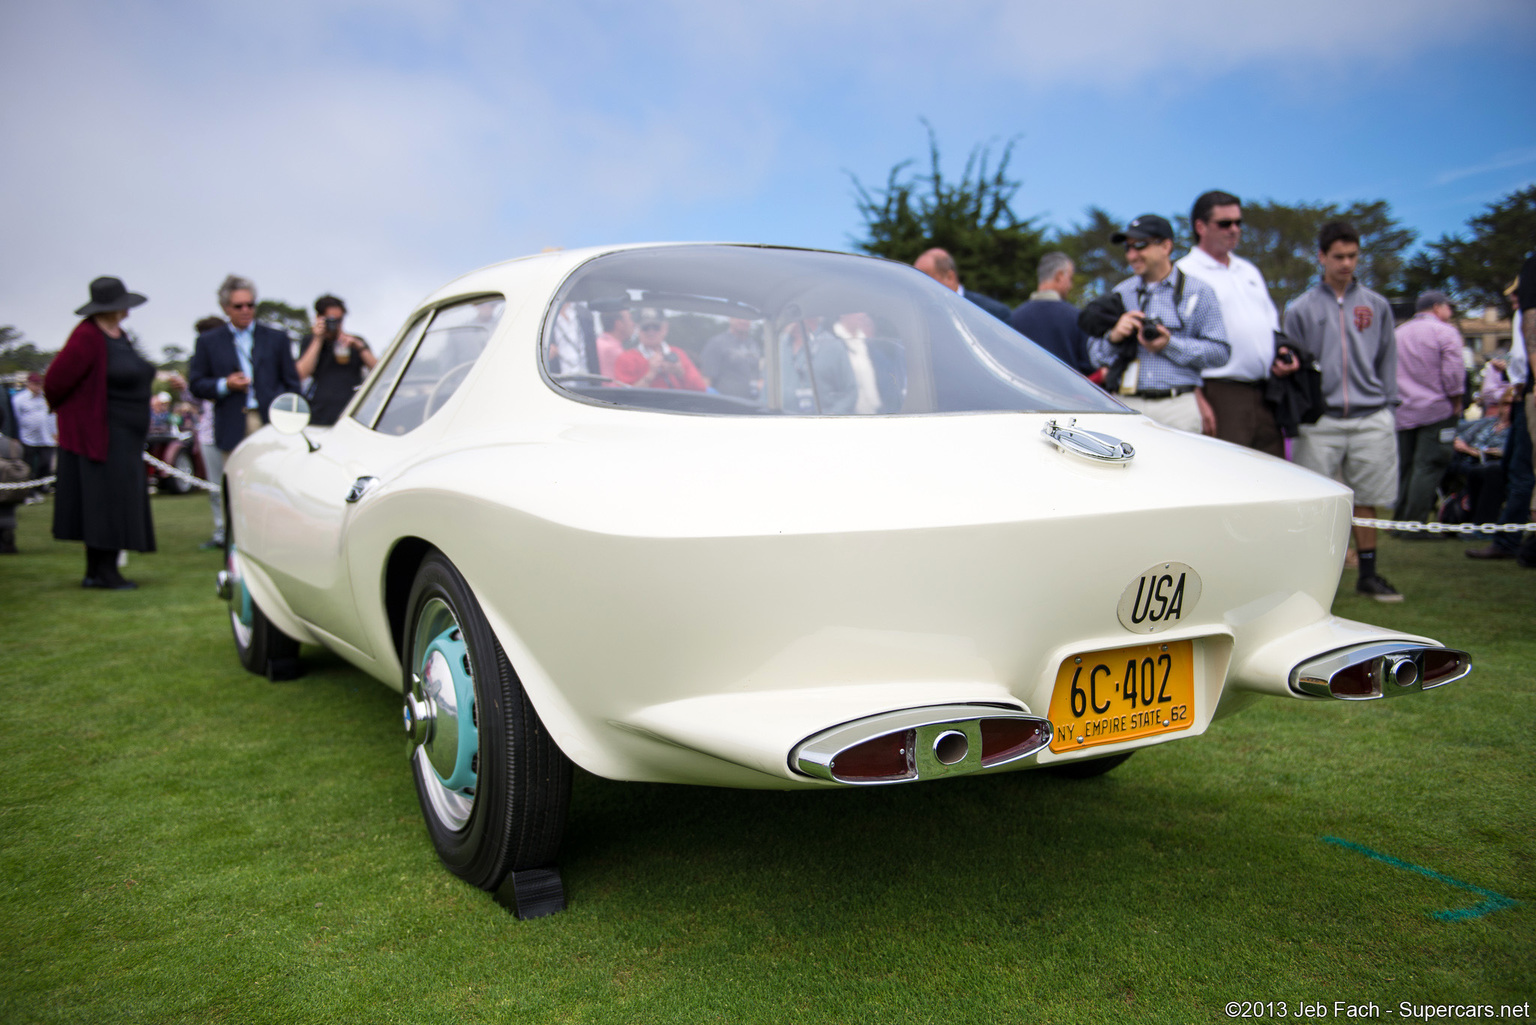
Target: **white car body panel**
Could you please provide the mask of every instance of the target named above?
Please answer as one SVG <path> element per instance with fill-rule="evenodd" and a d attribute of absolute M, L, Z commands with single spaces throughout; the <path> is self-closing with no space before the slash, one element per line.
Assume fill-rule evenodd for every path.
<path fill-rule="evenodd" d="M 895 709 L 951 703 L 991 704 L 1046 715 L 1058 667 L 1075 653 L 1144 643 L 1116 617 L 1125 588 L 1157 562 L 1187 563 L 1204 584 L 1198 603 L 1155 641 L 1195 640 L 1195 711 L 1189 730 L 1062 755 L 1045 750 L 1013 768 L 1105 754 L 1202 734 L 1214 717 L 1261 693 L 1296 698 L 1287 677 L 1303 658 L 1366 640 L 1428 641 L 1330 616 L 1350 528 L 1351 492 L 1331 481 L 1266 455 L 1167 429 L 1135 413 L 1078 415 L 1078 426 L 1131 442 L 1137 454 L 1124 466 L 1102 465 L 1059 451 L 1040 433 L 1052 414 L 992 413 L 865 417 L 707 417 L 577 402 L 542 377 L 536 344 L 556 288 L 599 249 L 516 260 L 463 277 L 421 304 L 490 292 L 509 300 L 483 357 L 439 412 L 405 436 L 381 435 L 349 419 L 306 432 L 317 446 L 267 428 L 239 447 L 227 466 L 237 558 L 258 604 L 289 637 L 324 645 L 397 690 L 402 672 L 387 610 L 385 564 L 402 539 L 419 538 L 446 554 L 468 582 L 543 722 L 567 757 L 606 778 L 785 788 L 834 785 L 794 771 L 787 754 L 802 738 L 840 723 Z M 356 503 L 345 502 L 347 488 L 364 475 L 377 481 Z"/>

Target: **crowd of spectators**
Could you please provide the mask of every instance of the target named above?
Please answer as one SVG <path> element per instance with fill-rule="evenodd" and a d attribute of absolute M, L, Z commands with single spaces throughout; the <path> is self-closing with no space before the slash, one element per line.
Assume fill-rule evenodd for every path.
<path fill-rule="evenodd" d="M 1353 491 L 1355 517 L 1369 520 L 1384 508 L 1406 525 L 1432 520 L 1525 524 L 1533 514 L 1531 353 L 1536 343 L 1536 257 L 1527 260 L 1510 292 L 1516 330 L 1509 354 L 1488 360 L 1477 387 L 1470 380 L 1450 298 L 1437 290 L 1418 296 L 1414 316 L 1398 322 L 1388 301 L 1357 280 L 1360 235 L 1342 220 L 1323 225 L 1317 241 L 1318 280 L 1278 309 L 1259 269 L 1240 255 L 1243 204 L 1235 194 L 1212 189 L 1195 199 L 1190 216 L 1193 246 L 1176 259 L 1176 233 L 1165 217 L 1144 213 L 1113 235 L 1129 271 L 1124 279 L 1080 310 L 1071 303 L 1076 269 L 1067 253 L 1051 252 L 1038 261 L 1035 290 L 1016 308 L 963 286 L 954 255 L 936 246 L 920 254 L 914 266 L 1148 417 L 1178 430 L 1200 433 L 1295 462 L 1340 481 Z M 316 299 L 312 329 L 295 345 L 286 332 L 255 320 L 256 286 L 232 274 L 216 290 L 223 316 L 201 320 L 186 379 L 171 374 L 148 402 L 149 435 L 197 435 L 205 477 L 216 482 L 232 449 L 265 422 L 272 399 L 288 390 L 310 397 L 313 424 L 333 424 L 377 359 L 364 340 L 345 331 L 346 304 L 333 294 Z M 763 343 L 748 320 L 732 318 L 690 352 L 670 341 L 668 311 L 653 307 L 580 312 L 568 302 L 552 318 L 545 359 L 551 375 L 640 388 L 706 391 L 754 402 L 763 399 Z M 891 369 L 868 313 L 796 321 L 779 338 L 783 409 L 825 413 L 888 413 Z M 57 451 L 77 461 L 82 442 L 61 440 L 47 377 L 33 373 L 3 411 L 31 474 L 52 474 Z M 1358 566 L 1357 591 L 1378 601 L 1402 600 L 1378 570 L 1375 528 L 1355 526 L 1351 556 Z M 1536 567 L 1536 533 L 1494 532 L 1467 556 Z M 105 354 L 132 344 L 113 332 L 132 302 L 115 293 L 118 310 L 91 304 L 79 332 Z M 212 491 L 210 548 L 225 547 L 223 504 Z M 114 580 L 97 558 L 86 579 Z M 0 521 L 0 552 L 13 547 L 13 533 Z M 1411 539 L 1451 536 L 1407 529 L 1396 536 Z M 152 525 L 138 540 L 153 546 Z"/>
<path fill-rule="evenodd" d="M 297 358 L 287 331 L 256 321 L 256 287 L 250 280 L 230 274 L 216 291 L 224 316 L 200 319 L 187 375 L 155 371 L 120 325 L 130 309 L 146 300 L 114 278 L 100 278 L 91 284 L 92 301 L 75 312 L 84 318 L 45 374 L 28 374 L 25 390 L 13 396 L 7 389 L 0 410 L 0 435 L 17 440 L 32 479 L 57 478 L 56 484 L 26 493 L 25 502 L 40 502 L 47 491 L 56 490 L 54 537 L 86 541 L 87 571 L 82 586 L 127 591 L 135 586 L 118 572 L 121 550 L 154 551 L 154 537 L 141 452 L 158 441 L 195 442 L 204 478 L 217 483 L 227 457 L 245 437 L 266 423 L 271 400 L 285 391 L 303 392 L 311 399 L 313 424 L 332 424 L 377 360 L 364 339 L 344 331 L 345 302 L 330 294 L 316 299 L 312 330 L 299 341 Z M 226 539 L 223 506 L 218 490 L 209 490 L 213 535 L 202 547 L 222 550 Z M 0 553 L 15 552 L 13 521 L 0 520 Z M 0 516 L 14 509 L 0 500 Z"/>
<path fill-rule="evenodd" d="M 1389 302 L 1357 280 L 1360 236 L 1341 220 L 1324 225 L 1317 240 L 1318 279 L 1279 311 L 1258 268 L 1240 255 L 1243 205 L 1232 193 L 1214 190 L 1198 196 L 1190 213 L 1193 247 L 1175 262 L 1173 227 L 1158 214 L 1141 215 L 1112 237 L 1123 248 L 1129 276 L 1080 311 L 1068 304 L 1075 268 L 1066 253 L 1049 253 L 1039 262 L 1036 290 L 1013 311 L 962 286 L 951 254 L 931 248 L 913 264 L 1153 419 L 1285 458 L 1342 482 L 1353 491 L 1356 519 L 1374 519 L 1383 509 L 1406 525 L 1431 521 L 1524 524 L 1532 518 L 1531 353 L 1536 343 L 1536 258 L 1528 259 L 1510 292 L 1516 323 L 1510 355 L 1487 362 L 1479 389 L 1470 379 L 1451 300 L 1435 290 L 1417 296 L 1415 315 L 1398 324 Z M 1350 556 L 1358 566 L 1357 591 L 1382 602 L 1403 599 L 1378 571 L 1376 529 L 1356 525 Z M 1465 554 L 1479 560 L 1509 559 L 1536 569 L 1536 533 L 1495 532 Z M 1407 540 L 1453 536 L 1408 527 L 1396 535 Z"/>

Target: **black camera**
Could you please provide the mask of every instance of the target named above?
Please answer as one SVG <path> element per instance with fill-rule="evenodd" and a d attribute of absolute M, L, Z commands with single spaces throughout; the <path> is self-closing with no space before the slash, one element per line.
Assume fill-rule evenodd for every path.
<path fill-rule="evenodd" d="M 1145 317 L 1141 323 L 1140 332 L 1141 341 L 1150 343 L 1158 337 L 1159 331 L 1164 326 L 1159 317 Z"/>
<path fill-rule="evenodd" d="M 324 318 L 324 329 L 327 334 L 333 335 L 338 332 L 342 318 L 329 316 Z"/>
<path fill-rule="evenodd" d="M 674 351 L 668 350 L 663 358 L 666 362 L 675 364 L 680 362 L 678 354 Z"/>

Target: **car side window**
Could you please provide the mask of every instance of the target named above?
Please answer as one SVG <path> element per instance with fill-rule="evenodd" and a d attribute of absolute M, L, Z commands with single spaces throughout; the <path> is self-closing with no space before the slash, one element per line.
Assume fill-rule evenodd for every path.
<path fill-rule="evenodd" d="M 493 296 L 473 299 L 440 308 L 433 317 L 388 399 L 375 427 L 381 433 L 404 435 L 424 423 L 444 406 L 465 380 L 483 351 L 505 308 L 504 298 Z"/>
<path fill-rule="evenodd" d="M 429 310 L 417 318 L 385 360 L 378 365 L 370 375 L 367 392 L 351 414 L 352 418 L 366 426 L 372 426 L 379 410 L 392 390 L 415 345 L 431 316 Z"/>

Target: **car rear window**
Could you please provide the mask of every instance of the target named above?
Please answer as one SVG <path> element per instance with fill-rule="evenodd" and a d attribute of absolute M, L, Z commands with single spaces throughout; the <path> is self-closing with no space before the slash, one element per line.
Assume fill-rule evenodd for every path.
<path fill-rule="evenodd" d="M 853 255 L 747 246 L 678 246 L 634 250 L 597 257 L 577 269 L 559 290 L 545 323 L 541 352 L 546 374 L 555 387 L 580 400 L 643 409 L 725 415 L 879 415 L 985 412 L 1126 412 L 1082 375 L 974 304 L 905 264 Z"/>

